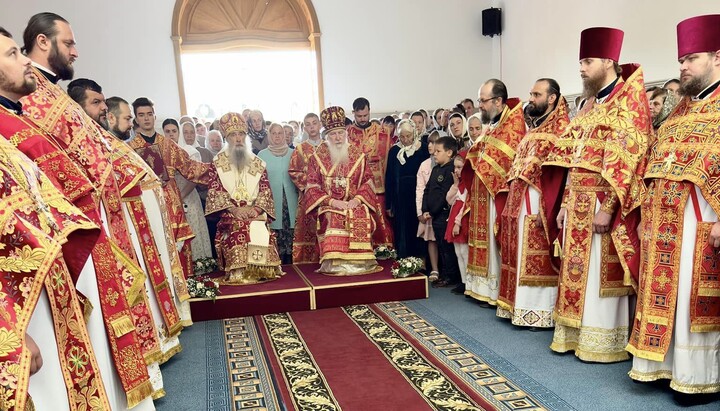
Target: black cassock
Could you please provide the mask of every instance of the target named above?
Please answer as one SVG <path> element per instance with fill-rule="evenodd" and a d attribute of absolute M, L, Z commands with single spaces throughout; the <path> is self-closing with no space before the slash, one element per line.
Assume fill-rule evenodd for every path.
<path fill-rule="evenodd" d="M 404 155 L 406 162 L 402 166 L 397 158 L 400 147 L 396 145 L 390 148 L 388 155 L 385 185 L 386 191 L 385 196 L 386 208 L 392 212 L 392 223 L 394 235 L 394 245 L 399 258 L 411 256 L 424 256 L 426 252 L 426 244 L 422 239 L 417 237 L 418 223 L 416 212 L 416 191 L 417 173 L 422 162 L 429 158 L 427 144 L 422 144 L 411 157 Z"/>

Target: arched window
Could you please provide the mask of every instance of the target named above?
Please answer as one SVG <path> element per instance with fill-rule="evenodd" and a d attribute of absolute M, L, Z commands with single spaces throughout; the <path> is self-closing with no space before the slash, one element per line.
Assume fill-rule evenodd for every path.
<path fill-rule="evenodd" d="M 197 108 L 188 106 L 184 68 L 197 56 L 208 60 L 206 72 L 209 80 L 216 75 L 213 66 L 221 56 L 228 57 L 228 62 L 246 61 L 258 58 L 258 64 L 267 64 L 280 54 L 271 52 L 285 52 L 284 56 L 303 56 L 311 67 L 306 71 L 311 76 L 302 82 L 313 95 L 313 111 L 324 105 L 319 26 L 315 11 L 310 0 L 176 0 L 172 25 L 172 37 L 174 48 L 181 109 L 184 114 Z M 227 78 L 229 85 L 233 78 Z"/>

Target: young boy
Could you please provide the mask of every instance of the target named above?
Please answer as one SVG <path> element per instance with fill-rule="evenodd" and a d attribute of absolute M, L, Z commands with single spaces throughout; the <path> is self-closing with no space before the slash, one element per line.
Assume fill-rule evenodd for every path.
<path fill-rule="evenodd" d="M 446 136 L 438 139 L 435 145 L 434 157 L 436 162 L 424 191 L 422 209 L 424 218 L 432 218 L 432 224 L 438 246 L 442 266 L 439 280 L 432 284 L 436 287 L 444 287 L 457 284 L 460 280 L 459 270 L 453 245 L 447 242 L 444 235 L 447 227 L 447 222 L 450 212 L 450 207 L 446 199 L 447 194 L 454 182 L 453 176 L 454 166 L 452 161 L 457 153 L 457 142 L 451 137 Z"/>
<path fill-rule="evenodd" d="M 467 151 L 462 151 L 453 159 L 454 169 L 454 183 L 447 195 L 447 200 L 451 207 L 445 237 L 446 241 L 453 244 L 458 263 L 458 267 L 460 272 L 461 283 L 451 291 L 456 294 L 464 294 L 465 290 L 466 273 L 468 261 L 468 237 L 469 213 L 465 212 L 465 205 L 467 194 L 467 190 L 463 181 L 461 181 L 461 172 L 464 164 Z"/>

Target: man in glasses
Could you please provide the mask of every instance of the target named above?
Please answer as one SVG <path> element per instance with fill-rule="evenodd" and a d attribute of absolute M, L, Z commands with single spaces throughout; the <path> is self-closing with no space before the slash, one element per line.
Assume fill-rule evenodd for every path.
<path fill-rule="evenodd" d="M 499 238 L 499 221 L 507 196 L 508 188 L 506 179 L 513 162 L 516 148 L 525 134 L 526 130 L 522 107 L 518 98 L 509 99 L 506 86 L 501 80 L 490 79 L 481 86 L 478 95 L 482 120 L 491 124 L 486 134 L 477 140 L 469 150 L 462 173 L 462 179 L 469 188 L 467 197 L 470 211 L 469 238 L 469 251 L 465 294 L 484 303 L 495 306 L 497 301 L 500 272 L 500 255 L 496 238 Z"/>

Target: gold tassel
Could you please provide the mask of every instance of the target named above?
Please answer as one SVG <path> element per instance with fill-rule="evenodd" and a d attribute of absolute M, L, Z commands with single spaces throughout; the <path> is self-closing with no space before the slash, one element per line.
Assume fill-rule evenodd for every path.
<path fill-rule="evenodd" d="M 273 279 L 279 277 L 279 266 L 261 266 L 252 264 L 248 264 L 248 265 L 243 271 L 243 277 L 249 280 L 259 280 L 264 279 L 268 280 Z"/>
<path fill-rule="evenodd" d="M 76 291 L 80 306 L 83 312 L 83 318 L 86 325 L 89 323 L 90 317 L 92 312 L 94 308 L 92 304 L 87 297 Z"/>
<path fill-rule="evenodd" d="M 144 400 L 144 399 L 149 397 L 153 394 L 154 390 L 150 381 L 149 380 L 144 382 L 135 388 L 126 393 L 128 405 L 129 409 L 134 407 Z"/>
<path fill-rule="evenodd" d="M 133 278 L 132 284 L 129 290 L 126 291 L 127 299 L 131 307 L 133 307 L 137 304 L 142 301 L 142 297 L 141 293 L 145 292 L 144 288 L 146 276 L 140 267 L 132 260 L 113 242 L 111 242 L 111 247 L 114 255 L 131 274 Z"/>
<path fill-rule="evenodd" d="M 179 343 L 178 345 L 169 350 L 165 353 L 164 352 L 163 357 L 160 362 L 160 366 L 166 362 L 175 355 L 181 352 L 182 352 L 182 347 Z"/>
<path fill-rule="evenodd" d="M 558 257 L 562 258 L 562 248 L 558 239 L 554 239 L 556 240 L 553 243 L 554 248 L 553 255 L 554 257 Z"/>
<path fill-rule="evenodd" d="M 144 358 L 146 365 L 150 365 L 154 363 L 159 363 L 161 362 L 163 358 L 163 354 L 161 350 L 158 347 L 156 350 L 145 355 L 144 354 Z"/>
<path fill-rule="evenodd" d="M 136 329 L 132 321 L 127 315 L 121 317 L 112 321 L 111 322 L 111 326 L 114 332 L 116 337 L 120 337 Z"/>
<path fill-rule="evenodd" d="M 180 334 L 180 333 L 183 329 L 184 328 L 182 322 L 178 320 L 168 331 L 168 337 L 173 337 Z"/>
<path fill-rule="evenodd" d="M 36 411 L 36 409 L 33 401 L 31 396 L 28 393 L 26 400 L 24 411 Z M 1 408 L 4 409 L 6 408 Z"/>

